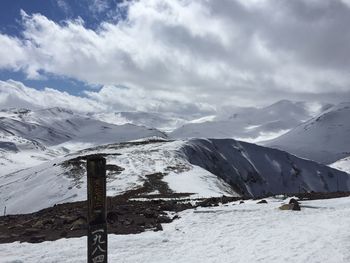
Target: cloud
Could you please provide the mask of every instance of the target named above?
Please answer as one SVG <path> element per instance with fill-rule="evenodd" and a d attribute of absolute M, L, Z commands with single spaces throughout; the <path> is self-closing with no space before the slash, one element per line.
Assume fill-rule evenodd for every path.
<path fill-rule="evenodd" d="M 11 68 L 15 70 L 19 70 L 25 63 L 25 58 L 26 60 L 27 54 L 25 49 L 23 46 L 22 42 L 16 38 L 5 35 L 0 34 L 0 69 L 2 69 Z"/>
<path fill-rule="evenodd" d="M 82 19 L 68 20 L 62 24 L 58 24 L 39 14 L 28 15 L 22 11 L 24 29 L 22 38 L 14 38 L 4 35 L 0 35 L 1 56 L 0 67 L 24 71 L 29 78 L 37 78 L 46 73 L 73 78 L 92 84 L 100 84 L 105 86 L 99 93 L 87 92 L 88 96 L 108 101 L 112 87 L 125 86 L 130 89 L 116 92 L 117 103 L 129 104 L 123 100 L 136 100 L 139 108 L 162 109 L 168 105 L 161 99 L 166 98 L 176 103 L 190 105 L 220 105 L 225 104 L 250 105 L 267 103 L 282 98 L 324 98 L 331 94 L 332 100 L 343 100 L 345 95 L 350 97 L 350 58 L 350 31 L 346 29 L 350 22 L 350 9 L 347 0 L 326 0 L 322 1 L 308 0 L 282 1 L 277 0 L 251 1 L 240 0 L 202 1 L 142 0 L 122 3 L 127 9 L 127 19 L 115 23 L 103 21 L 97 30 L 92 30 L 85 27 Z M 96 10 L 106 8 L 99 5 L 100 1 L 96 1 Z"/>
<path fill-rule="evenodd" d="M 173 98 L 167 93 L 159 93 L 155 97 L 141 89 L 131 89 L 124 87 L 111 85 L 102 87 L 99 91 L 86 91 L 84 97 L 71 95 L 66 92 L 62 92 L 51 88 L 46 88 L 42 90 L 37 90 L 26 86 L 20 82 L 12 80 L 0 81 L 0 109 L 7 108 L 24 108 L 35 109 L 57 107 L 61 107 L 84 113 L 95 112 L 141 111 L 150 112 L 157 112 L 168 113 L 190 119 L 194 118 L 215 112 L 215 108 L 207 104 L 201 103 L 195 103 L 188 99 L 184 99 L 180 101 Z"/>
<path fill-rule="evenodd" d="M 68 3 L 64 0 L 56 0 L 57 5 L 65 14 L 70 15 L 72 14 L 72 11 Z"/>
<path fill-rule="evenodd" d="M 89 9 L 92 13 L 97 14 L 101 13 L 107 10 L 110 6 L 109 7 L 109 2 L 105 0 L 89 0 Z"/>
<path fill-rule="evenodd" d="M 100 103 L 90 99 L 71 95 L 66 92 L 62 92 L 51 88 L 46 88 L 42 90 L 38 90 L 31 88 L 27 87 L 20 82 L 11 80 L 6 81 L 0 81 L 0 108 L 24 108 L 35 109 L 57 107 L 61 107 L 73 110 L 77 112 L 85 112 L 102 111 L 106 110 L 106 106 Z"/>

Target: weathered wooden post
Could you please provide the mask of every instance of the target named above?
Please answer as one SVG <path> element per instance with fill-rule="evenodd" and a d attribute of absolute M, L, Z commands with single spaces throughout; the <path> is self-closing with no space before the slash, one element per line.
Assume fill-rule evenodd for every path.
<path fill-rule="evenodd" d="M 88 263 L 107 263 L 107 243 L 106 204 L 106 161 L 104 158 L 97 156 L 93 156 L 87 158 L 87 180 L 88 202 Z"/>

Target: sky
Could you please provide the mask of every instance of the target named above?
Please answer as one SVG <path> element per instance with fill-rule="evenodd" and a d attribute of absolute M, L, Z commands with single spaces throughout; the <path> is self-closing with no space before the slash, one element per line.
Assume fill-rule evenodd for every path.
<path fill-rule="evenodd" d="M 263 106 L 282 99 L 336 103 L 350 100 L 350 0 L 147 0 L 129 1 L 105 0 L 1 0 L 0 8 L 0 107 L 39 107 L 60 106 L 83 111 L 145 111 L 166 112 L 185 115 L 204 115 L 213 113 L 222 106 Z"/>

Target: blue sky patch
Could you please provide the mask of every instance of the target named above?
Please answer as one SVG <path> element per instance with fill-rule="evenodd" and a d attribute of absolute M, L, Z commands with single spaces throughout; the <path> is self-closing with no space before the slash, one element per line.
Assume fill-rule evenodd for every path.
<path fill-rule="evenodd" d="M 51 20 L 57 23 L 61 23 L 67 20 L 76 19 L 80 17 L 84 22 L 84 26 L 87 28 L 95 29 L 99 26 L 101 22 L 107 21 L 116 23 L 121 19 L 125 19 L 127 12 L 126 8 L 117 5 L 124 1 L 118 0 L 68 0 L 15 0 L 0 0 L 0 33 L 14 37 L 21 38 L 23 27 L 21 21 L 21 10 L 24 10 L 28 15 L 39 13 Z M 0 79 L 3 80 L 14 79 L 12 80 L 20 81 L 26 85 L 38 89 L 42 89 L 46 87 L 54 88 L 61 91 L 69 92 L 70 94 L 82 96 L 85 89 L 94 89 L 99 90 L 100 86 L 90 86 L 80 81 L 69 78 L 56 76 L 51 74 L 43 74 L 44 78 L 36 80 L 28 79 L 24 73 L 20 71 L 16 71 L 5 69 L 0 69 Z"/>

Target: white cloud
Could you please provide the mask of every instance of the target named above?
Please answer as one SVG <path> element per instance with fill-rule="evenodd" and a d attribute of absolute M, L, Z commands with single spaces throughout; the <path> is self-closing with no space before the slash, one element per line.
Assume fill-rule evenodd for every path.
<path fill-rule="evenodd" d="M 107 112 L 130 111 L 160 112 L 169 113 L 189 119 L 212 113 L 216 110 L 208 104 L 200 103 L 195 103 L 188 99 L 176 100 L 167 93 L 161 92 L 154 96 L 141 89 L 131 89 L 123 87 L 113 86 L 104 86 L 98 91 L 86 91 L 85 97 L 75 96 L 50 88 L 46 88 L 42 90 L 37 90 L 26 86 L 22 83 L 17 81 L 10 80 L 6 81 L 0 81 L 0 109 L 7 108 L 26 108 L 33 109 L 42 108 L 61 107 L 73 110 L 77 112 Z"/>
<path fill-rule="evenodd" d="M 97 14 L 103 12 L 109 8 L 109 5 L 108 1 L 104 0 L 90 0 L 89 7 L 90 11 L 95 14 Z"/>
<path fill-rule="evenodd" d="M 20 69 L 21 67 L 25 62 L 25 60 L 27 56 L 26 51 L 23 46 L 20 40 L 17 39 L 9 36 L 0 34 L 0 69 L 8 68 L 12 68 L 16 70 Z"/>
<path fill-rule="evenodd" d="M 130 87 L 127 91 L 118 91 L 116 102 L 121 105 L 128 105 L 127 100 L 135 100 L 139 108 L 163 109 L 169 103 L 161 101 L 165 98 L 188 105 L 255 104 L 259 101 L 261 104 L 283 98 L 291 98 L 323 97 L 333 93 L 333 98 L 340 100 L 350 95 L 350 60 L 347 59 L 350 52 L 350 34 L 346 27 L 350 22 L 350 9 L 344 4 L 345 0 L 308 1 L 304 0 L 286 1 L 269 0 L 261 1 L 223 0 L 219 1 L 161 0 L 141 0 L 128 3 L 128 18 L 117 23 L 104 22 L 94 31 L 85 27 L 81 19 L 67 21 L 63 24 L 58 24 L 39 14 L 29 15 L 23 13 L 24 37 L 19 39 L 0 34 L 0 67 L 26 71 L 29 78 L 37 78 L 45 72 L 77 79 L 92 84 L 101 84 L 106 86 L 100 93 L 88 92 L 89 96 L 109 101 L 112 87 L 119 85 Z M 94 1 L 96 10 L 107 8 L 99 1 Z"/>
<path fill-rule="evenodd" d="M 9 80 L 7 81 L 0 81 L 0 108 L 26 108 L 33 109 L 42 108 L 61 107 L 73 110 L 79 112 L 83 112 L 102 111 L 106 110 L 106 106 L 96 101 L 86 98 L 71 95 L 65 92 L 63 92 L 50 88 L 46 88 L 42 90 L 38 90 L 31 88 L 27 87 L 20 82 Z"/>
<path fill-rule="evenodd" d="M 71 13 L 71 9 L 68 3 L 64 0 L 56 0 L 56 2 L 59 8 L 60 8 L 65 12 L 63 13 L 69 14 Z"/>

